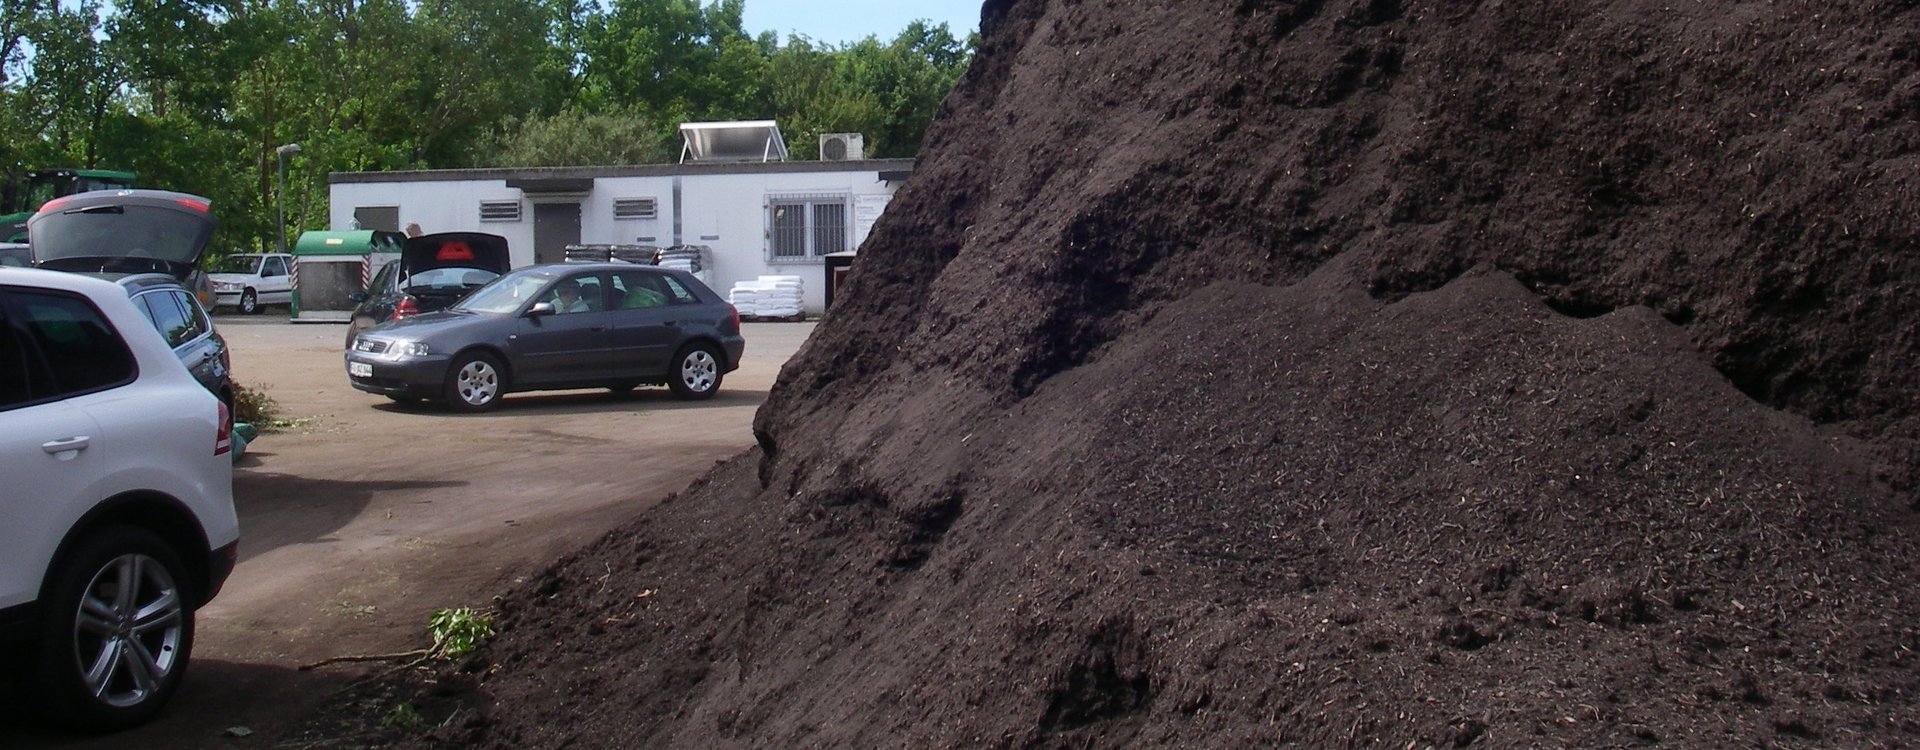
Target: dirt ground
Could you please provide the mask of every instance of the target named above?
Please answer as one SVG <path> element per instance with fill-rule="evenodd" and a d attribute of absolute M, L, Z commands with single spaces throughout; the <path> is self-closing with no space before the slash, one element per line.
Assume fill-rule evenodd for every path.
<path fill-rule="evenodd" d="M 273 747 L 311 707 L 371 667 L 333 667 L 301 672 L 297 667 L 334 656 L 398 652 L 425 646 L 427 614 L 442 607 L 487 607 L 495 595 L 568 551 L 582 546 L 752 444 L 750 423 L 779 368 L 812 331 L 812 324 L 747 324 L 747 358 L 711 402 L 678 403 L 663 389 L 642 389 L 620 397 L 601 390 L 512 395 L 492 414 L 464 416 L 426 407 L 403 408 L 348 387 L 338 355 L 342 327 L 294 324 L 272 314 L 259 318 L 224 316 L 217 322 L 232 348 L 237 380 L 268 392 L 295 425 L 256 440 L 235 472 L 235 497 L 243 529 L 242 560 L 220 597 L 200 613 L 195 658 L 183 688 L 159 721 L 110 738 L 79 738 L 47 733 L 12 712 L 0 712 L 0 745 L 11 748 L 148 748 Z M 244 738 L 222 737 L 236 726 L 250 731 Z"/>

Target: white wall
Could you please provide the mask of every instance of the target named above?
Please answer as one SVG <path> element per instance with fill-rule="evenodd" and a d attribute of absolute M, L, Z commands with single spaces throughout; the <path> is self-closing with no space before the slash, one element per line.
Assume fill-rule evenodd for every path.
<path fill-rule="evenodd" d="M 533 260 L 533 207 L 517 189 L 507 187 L 504 179 L 491 180 L 419 181 L 380 183 L 335 183 L 330 186 L 330 229 L 337 231 L 354 230 L 354 212 L 357 207 L 399 206 L 399 229 L 416 222 L 427 233 L 467 231 L 497 234 L 507 238 L 515 266 L 532 264 Z M 516 201 L 521 201 L 521 220 L 516 222 L 479 221 L 479 206 L 482 201 Z"/>
<path fill-rule="evenodd" d="M 581 242 L 655 245 L 702 244 L 714 249 L 713 288 L 724 296 L 735 282 L 773 274 L 803 277 L 807 311 L 817 314 L 825 309 L 824 261 L 818 258 L 780 263 L 769 263 L 767 200 L 770 194 L 811 193 L 847 195 L 852 248 L 865 241 L 875 210 L 897 187 L 879 180 L 876 170 L 861 171 L 693 173 L 679 175 L 681 234 L 675 238 L 674 176 L 655 175 L 598 177 L 582 203 Z M 363 206 L 400 206 L 400 226 L 418 222 L 425 232 L 480 231 L 507 237 L 515 267 L 534 263 L 534 205 L 503 179 L 332 183 L 330 225 L 337 230 L 351 229 L 354 209 Z M 612 211 L 615 199 L 654 197 L 659 209 L 652 220 L 616 220 Z M 517 222 L 480 222 L 480 201 L 521 200 L 523 217 Z"/>

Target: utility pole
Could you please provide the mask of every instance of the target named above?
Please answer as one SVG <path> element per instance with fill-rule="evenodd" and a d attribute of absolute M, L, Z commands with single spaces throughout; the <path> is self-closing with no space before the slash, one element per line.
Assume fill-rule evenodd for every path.
<path fill-rule="evenodd" d="M 291 155 L 299 153 L 302 149 L 296 142 L 279 146 L 275 149 L 278 160 L 278 172 L 276 181 L 275 200 L 278 216 L 278 231 L 277 238 L 278 252 L 287 253 L 287 242 L 285 228 L 284 191 L 287 160 Z"/>

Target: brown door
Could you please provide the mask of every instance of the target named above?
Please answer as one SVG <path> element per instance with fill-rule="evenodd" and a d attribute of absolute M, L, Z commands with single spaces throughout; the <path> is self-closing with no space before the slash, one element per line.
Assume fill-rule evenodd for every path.
<path fill-rule="evenodd" d="M 534 203 L 534 238 L 536 263 L 556 263 L 564 261 L 566 246 L 581 243 L 581 208 L 580 203 Z"/>

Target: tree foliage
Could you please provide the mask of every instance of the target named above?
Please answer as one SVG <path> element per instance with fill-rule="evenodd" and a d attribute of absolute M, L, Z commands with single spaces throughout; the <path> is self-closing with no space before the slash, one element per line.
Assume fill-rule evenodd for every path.
<path fill-rule="evenodd" d="M 142 185 L 199 193 L 215 200 L 221 252 L 277 246 L 274 212 L 284 206 L 289 233 L 325 226 L 328 172 L 500 166 L 557 166 L 670 162 L 679 149 L 675 127 L 681 121 L 773 119 L 780 123 L 796 158 L 812 158 L 820 133 L 863 132 L 869 157 L 912 156 L 939 103 L 970 61 L 972 41 L 955 38 L 946 26 L 915 22 L 893 39 L 827 46 L 802 37 L 749 36 L 742 23 L 746 0 L 151 0 L 0 0 L 0 174 L 50 166 L 116 168 L 137 171 Z M 285 162 L 286 192 L 276 197 L 276 177 Z M 283 158 L 275 149 L 296 142 L 298 154 Z"/>

